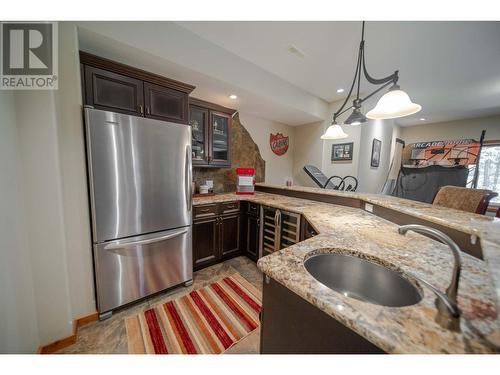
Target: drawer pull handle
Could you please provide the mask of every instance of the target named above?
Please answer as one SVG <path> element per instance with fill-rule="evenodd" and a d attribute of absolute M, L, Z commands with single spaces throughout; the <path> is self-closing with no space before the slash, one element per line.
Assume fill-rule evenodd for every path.
<path fill-rule="evenodd" d="M 211 210 L 208 208 L 204 209 L 200 209 L 200 212 L 208 212 Z"/>

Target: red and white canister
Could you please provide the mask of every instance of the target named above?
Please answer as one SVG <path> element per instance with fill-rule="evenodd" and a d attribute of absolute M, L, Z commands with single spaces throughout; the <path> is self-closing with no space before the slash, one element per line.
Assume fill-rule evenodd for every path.
<path fill-rule="evenodd" d="M 237 178 L 237 187 L 236 194 L 245 194 L 250 195 L 255 193 L 255 172 L 256 172 L 255 168 L 244 168 L 238 167 L 240 168 L 236 168 Z"/>

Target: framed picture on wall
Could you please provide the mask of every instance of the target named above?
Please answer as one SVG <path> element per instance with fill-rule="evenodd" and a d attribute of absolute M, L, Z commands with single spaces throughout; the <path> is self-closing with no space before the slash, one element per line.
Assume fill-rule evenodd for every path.
<path fill-rule="evenodd" d="M 351 143 L 333 144 L 332 147 L 331 161 L 352 161 L 353 155 L 353 142 L 349 142 Z"/>
<path fill-rule="evenodd" d="M 371 167 L 379 167 L 381 152 L 381 141 L 377 139 L 374 138 L 372 144 L 371 163 Z"/>

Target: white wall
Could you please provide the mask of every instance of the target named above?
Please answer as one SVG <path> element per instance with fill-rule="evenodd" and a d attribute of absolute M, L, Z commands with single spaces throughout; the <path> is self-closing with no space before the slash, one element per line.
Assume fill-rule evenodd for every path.
<path fill-rule="evenodd" d="M 59 91 L 20 91 L 13 93 L 0 92 L 1 169 L 0 181 L 3 190 L 0 199 L 2 212 L 9 212 L 1 218 L 8 221 L 0 226 L 1 247 L 0 324 L 0 352 L 34 352 L 39 345 L 46 344 L 71 334 L 73 319 L 94 312 L 92 267 L 85 167 L 85 162 L 78 52 L 76 27 L 61 22 L 59 28 Z"/>
<path fill-rule="evenodd" d="M 81 84 L 77 32 L 75 24 L 63 22 L 59 24 L 59 89 L 55 93 L 55 99 L 57 118 L 57 132 L 60 157 L 60 166 L 63 200 L 63 211 L 65 222 L 64 232 L 67 245 L 66 249 L 67 269 L 70 275 L 69 283 L 72 317 L 77 318 L 95 312 L 90 224 L 86 169 L 84 134 L 84 128 L 82 118 L 82 105 Z"/>
<path fill-rule="evenodd" d="M 69 302 L 68 278 L 66 270 L 66 247 L 64 231 L 63 203 L 60 171 L 54 96 L 52 91 L 23 91 L 15 94 L 16 117 L 22 168 L 22 190 L 26 213 L 25 235 L 30 251 L 40 342 L 47 343 L 67 335 L 71 330 L 71 314 Z"/>
<path fill-rule="evenodd" d="M 358 169 L 358 178 L 359 182 L 358 191 L 368 193 L 380 194 L 387 177 L 390 165 L 390 158 L 393 145 L 393 120 L 372 120 L 360 126 L 361 128 L 359 164 Z M 379 167 L 371 167 L 371 156 L 373 139 L 377 139 L 381 141 L 381 150 Z"/>
<path fill-rule="evenodd" d="M 14 94 L 6 91 L 0 91 L 0 192 L 0 241 L 0 353 L 31 353 L 35 351 L 39 343 L 37 317 L 37 308 L 35 302 L 31 262 L 29 250 L 25 237 L 27 231 L 22 190 L 20 152 L 18 148 Z"/>
<path fill-rule="evenodd" d="M 240 112 L 239 117 L 241 123 L 249 133 L 254 141 L 258 145 L 262 158 L 266 161 L 265 180 L 266 183 L 284 185 L 285 179 L 293 177 L 293 161 L 295 145 L 295 128 L 278 122 L 264 119 Z M 289 149 L 284 155 L 278 156 L 270 149 L 270 133 L 276 134 L 278 131 L 285 136 L 289 136 Z"/>
<path fill-rule="evenodd" d="M 296 185 L 318 187 L 303 170 L 304 165 L 309 164 L 316 166 L 323 171 L 326 176 L 338 175 L 342 176 L 351 175 L 357 177 L 360 151 L 361 126 L 342 125 L 344 132 L 348 134 L 348 138 L 337 140 L 321 140 L 320 138 L 330 124 L 333 113 L 339 108 L 342 102 L 334 102 L 329 105 L 329 112 L 325 121 L 306 124 L 296 127 L 296 144 L 294 156 L 294 181 Z M 332 144 L 354 142 L 353 157 L 353 161 L 331 161 Z"/>
<path fill-rule="evenodd" d="M 323 140 L 322 167 L 323 172 L 328 176 L 337 175 L 342 177 L 349 175 L 357 177 L 358 173 L 359 158 L 360 152 L 360 145 L 361 129 L 363 125 L 351 126 L 353 125 L 342 125 L 343 130 L 350 137 L 339 140 Z M 347 143 L 350 142 L 354 142 L 353 149 L 353 161 L 331 161 L 332 144 L 336 144 Z M 344 101 L 338 101 L 330 104 L 329 107 L 330 112 L 329 119 L 325 121 L 324 126 L 325 131 L 331 124 L 331 120 L 333 117 L 333 113 L 339 109 L 343 102 Z M 347 114 L 342 115 L 338 122 L 341 123 L 349 115 Z"/>
<path fill-rule="evenodd" d="M 296 185 L 309 186 L 318 186 L 301 170 L 305 164 L 312 164 L 321 169 L 326 176 L 336 175 L 341 176 L 351 175 L 359 179 L 358 192 L 380 193 L 387 177 L 396 136 L 399 136 L 399 128 L 394 125 L 393 121 L 370 121 L 361 125 L 341 125 L 348 137 L 340 140 L 321 140 L 320 137 L 331 123 L 332 114 L 341 107 L 342 102 L 335 102 L 330 104 L 330 111 L 329 118 L 322 122 L 307 124 L 296 127 L 296 144 L 294 156 L 294 176 Z M 331 161 L 332 144 L 354 142 L 353 157 L 352 161 Z M 382 150 L 379 168 L 370 167 L 372 143 L 374 137 L 382 141 Z M 369 108 L 375 103 L 366 103 L 364 107 Z M 347 116 L 343 115 L 339 122 Z"/>
<path fill-rule="evenodd" d="M 303 167 L 308 164 L 316 166 L 321 169 L 323 164 L 323 145 L 324 143 L 320 138 L 324 131 L 324 122 L 316 122 L 295 127 L 295 139 L 293 159 L 293 174 L 294 184 L 302 186 L 318 187 L 304 171 Z"/>
<path fill-rule="evenodd" d="M 407 144 L 423 141 L 445 140 L 449 139 L 468 138 L 479 140 L 482 129 L 486 130 L 486 140 L 500 140 L 500 116 L 486 117 L 445 122 L 425 124 L 416 126 L 406 127 L 401 127 L 401 133 L 400 138 L 404 140 Z"/>
<path fill-rule="evenodd" d="M 337 140 L 324 140 L 323 157 L 323 171 L 326 176 L 330 176 L 335 175 L 343 177 L 348 175 L 356 177 L 358 176 L 358 170 L 361 148 L 360 146 L 362 129 L 364 125 L 355 126 L 347 125 L 343 125 L 342 127 L 345 133 L 348 134 L 348 138 Z M 353 157 L 352 161 L 331 161 L 332 145 L 337 144 L 348 143 L 353 141 Z"/>

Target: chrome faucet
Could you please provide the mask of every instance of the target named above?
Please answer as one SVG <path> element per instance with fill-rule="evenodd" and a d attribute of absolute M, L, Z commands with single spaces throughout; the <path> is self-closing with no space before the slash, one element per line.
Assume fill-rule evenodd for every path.
<path fill-rule="evenodd" d="M 410 225 L 404 225 L 399 227 L 398 232 L 403 235 L 407 233 L 407 231 L 411 230 L 418 233 L 425 234 L 449 246 L 454 256 L 454 264 L 453 268 L 452 279 L 447 289 L 445 294 L 441 292 L 430 283 L 418 277 L 416 278 L 431 289 L 437 297 L 435 303 L 438 310 L 436 321 L 446 328 L 458 331 L 459 327 L 460 311 L 457 304 L 457 295 L 459 284 L 459 280 L 461 269 L 461 251 L 458 245 L 448 236 L 442 232 L 433 228 L 421 225 L 412 224 Z"/>

